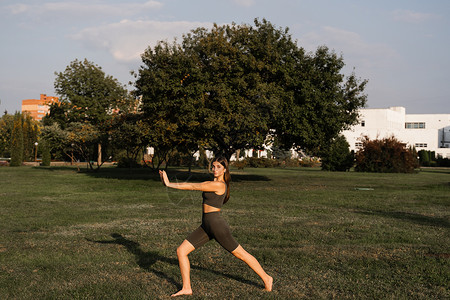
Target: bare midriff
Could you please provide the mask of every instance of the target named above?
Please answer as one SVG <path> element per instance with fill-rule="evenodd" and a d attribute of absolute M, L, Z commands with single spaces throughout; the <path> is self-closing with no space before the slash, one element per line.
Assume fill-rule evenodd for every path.
<path fill-rule="evenodd" d="M 217 212 L 221 210 L 222 209 L 211 206 L 207 204 L 203 204 L 203 212 L 206 213 Z"/>

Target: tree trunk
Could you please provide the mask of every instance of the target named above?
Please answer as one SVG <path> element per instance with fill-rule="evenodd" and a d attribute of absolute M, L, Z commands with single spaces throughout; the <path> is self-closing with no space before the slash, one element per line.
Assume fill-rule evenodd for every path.
<path fill-rule="evenodd" d="M 102 164 L 102 148 L 101 143 L 98 143 L 98 155 L 97 162 L 97 166 L 99 169 Z"/>

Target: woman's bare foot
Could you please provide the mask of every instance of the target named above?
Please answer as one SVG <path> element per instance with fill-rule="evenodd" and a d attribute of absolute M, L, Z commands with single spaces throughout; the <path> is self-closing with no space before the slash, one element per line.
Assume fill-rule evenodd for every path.
<path fill-rule="evenodd" d="M 174 297 L 184 295 L 192 295 L 192 289 L 183 289 L 181 290 L 176 293 L 171 295 L 171 297 Z"/>
<path fill-rule="evenodd" d="M 272 292 L 273 280 L 273 279 L 270 275 L 269 278 L 265 283 L 265 290 L 270 292 L 271 290 Z"/>

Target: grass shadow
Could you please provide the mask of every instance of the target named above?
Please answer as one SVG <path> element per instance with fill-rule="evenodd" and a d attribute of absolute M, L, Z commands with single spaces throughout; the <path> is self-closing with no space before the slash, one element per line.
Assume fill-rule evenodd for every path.
<path fill-rule="evenodd" d="M 179 265 L 177 259 L 168 258 L 159 254 L 157 251 L 150 251 L 146 252 L 142 250 L 139 243 L 128 239 L 117 233 L 111 234 L 112 240 L 95 240 L 85 239 L 91 242 L 102 244 L 117 244 L 125 247 L 127 251 L 134 255 L 137 263 L 142 269 L 153 273 L 162 279 L 166 280 L 174 285 L 177 289 L 181 289 L 182 286 L 171 277 L 164 273 L 153 268 L 152 267 L 155 263 L 159 261 L 173 265 L 178 267 Z M 261 287 L 261 285 L 243 278 L 242 277 L 224 273 L 214 270 L 204 268 L 199 266 L 191 265 L 191 268 L 203 271 L 207 271 L 211 273 L 225 277 L 244 283 L 258 287 Z"/>
<path fill-rule="evenodd" d="M 116 233 L 111 234 L 112 240 L 104 240 L 98 241 L 87 239 L 88 241 L 97 243 L 102 244 L 115 244 L 123 246 L 132 254 L 136 257 L 136 262 L 140 268 L 153 273 L 162 279 L 166 280 L 174 285 L 177 289 L 181 289 L 181 285 L 172 278 L 163 272 L 157 270 L 151 267 L 157 262 L 161 261 L 169 263 L 169 264 L 178 265 L 177 260 L 168 258 L 161 256 L 158 252 L 154 251 L 144 252 L 140 247 L 139 243 L 129 240 L 125 238 L 121 235 Z"/>
<path fill-rule="evenodd" d="M 435 173 L 450 174 L 450 168 L 423 168 L 423 166 L 420 170 L 420 172 L 427 173 Z"/>
<path fill-rule="evenodd" d="M 77 172 L 77 167 L 75 166 L 33 166 L 32 169 L 40 170 L 44 170 L 52 172 L 55 171 L 72 171 Z"/>
<path fill-rule="evenodd" d="M 231 179 L 232 177 L 232 182 L 254 181 L 271 181 L 271 179 L 269 177 L 261 175 L 249 174 L 232 174 Z"/>
<path fill-rule="evenodd" d="M 59 166 L 57 167 L 34 167 L 35 169 L 51 171 L 62 171 L 60 170 L 72 171 L 75 173 L 84 174 L 87 176 L 95 178 L 127 180 L 143 180 L 160 181 L 159 171 L 148 168 L 127 168 L 107 167 L 93 170 L 83 169 L 77 171 L 76 167 L 66 166 Z M 170 180 L 185 181 L 199 182 L 213 180 L 213 176 L 204 169 L 195 169 L 191 172 L 180 169 L 169 169 L 167 172 Z M 232 181 L 238 182 L 247 181 L 270 181 L 270 178 L 266 176 L 251 174 L 232 174 Z"/>
<path fill-rule="evenodd" d="M 421 214 L 405 212 L 397 211 L 392 211 L 370 210 L 363 211 L 357 211 L 357 213 L 368 215 L 373 215 L 380 216 L 388 218 L 392 218 L 410 222 L 423 225 L 446 228 L 450 228 L 450 222 L 444 218 L 426 216 Z"/>

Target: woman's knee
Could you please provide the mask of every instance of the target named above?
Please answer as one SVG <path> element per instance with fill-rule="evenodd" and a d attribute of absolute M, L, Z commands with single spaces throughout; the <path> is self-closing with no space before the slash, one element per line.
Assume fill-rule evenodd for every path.
<path fill-rule="evenodd" d="M 195 249 L 194 247 L 189 241 L 185 240 L 177 249 L 177 255 L 178 257 L 182 256 L 186 256 Z"/>
<path fill-rule="evenodd" d="M 177 248 L 176 252 L 178 257 L 186 255 L 184 249 L 183 251 L 183 247 L 181 245 Z"/>

